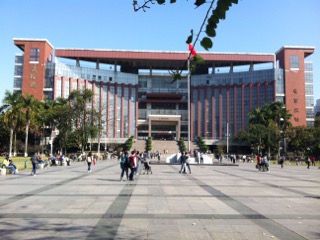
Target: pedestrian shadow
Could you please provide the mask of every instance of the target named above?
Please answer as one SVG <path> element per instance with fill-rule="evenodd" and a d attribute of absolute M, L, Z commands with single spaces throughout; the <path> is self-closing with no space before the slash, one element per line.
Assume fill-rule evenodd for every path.
<path fill-rule="evenodd" d="M 96 179 L 102 181 L 106 181 L 110 182 L 108 181 L 113 182 L 120 182 L 120 180 L 119 179 L 115 179 L 101 178 Z"/>

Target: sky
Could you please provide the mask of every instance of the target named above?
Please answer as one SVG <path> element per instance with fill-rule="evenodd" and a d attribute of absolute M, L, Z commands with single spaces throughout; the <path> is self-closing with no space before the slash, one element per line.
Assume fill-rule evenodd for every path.
<path fill-rule="evenodd" d="M 0 102 L 2 102 L 6 90 L 13 91 L 14 64 L 14 55 L 21 52 L 13 43 L 13 38 L 31 38 L 46 39 L 56 48 L 114 49 L 129 50 L 187 51 L 186 40 L 192 28 L 197 34 L 210 4 L 205 4 L 197 9 L 194 4 L 195 0 L 179 0 L 174 4 L 170 4 L 168 0 L 164 7 L 154 3 L 145 11 L 134 12 L 131 0 L 0 0 Z M 232 6 L 226 15 L 226 19 L 220 22 L 217 29 L 217 35 L 213 40 L 213 47 L 210 52 L 270 53 L 274 53 L 284 46 L 315 46 L 315 53 L 306 59 L 313 62 L 314 80 L 314 95 L 315 101 L 320 98 L 320 0 L 239 0 L 238 4 Z M 195 46 L 198 53 L 204 51 L 198 42 Z M 138 0 L 140 4 L 145 0 Z"/>

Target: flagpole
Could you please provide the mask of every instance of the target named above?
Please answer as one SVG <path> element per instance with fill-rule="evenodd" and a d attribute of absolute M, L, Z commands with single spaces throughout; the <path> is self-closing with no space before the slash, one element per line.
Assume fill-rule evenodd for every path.
<path fill-rule="evenodd" d="M 187 85 L 188 91 L 187 89 L 188 93 L 188 151 L 190 154 L 191 149 L 190 144 L 190 116 L 191 115 L 190 112 L 190 59 L 188 55 L 188 68 L 187 83 L 188 87 Z"/>

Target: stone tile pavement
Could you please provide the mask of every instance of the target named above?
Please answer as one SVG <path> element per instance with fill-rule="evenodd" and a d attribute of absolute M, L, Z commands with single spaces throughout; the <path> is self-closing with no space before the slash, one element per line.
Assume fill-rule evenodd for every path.
<path fill-rule="evenodd" d="M 192 166 L 192 174 L 179 174 L 180 165 L 152 165 L 153 174 L 135 176 L 135 182 L 120 182 L 120 164 L 115 160 L 99 161 L 93 168 L 92 174 L 88 174 L 85 163 L 72 163 L 70 167 L 53 167 L 38 171 L 37 176 L 30 176 L 28 172 L 22 171 L 17 175 L 0 176 L 1 189 L 0 194 L 0 239 L 170 239 L 290 239 L 320 239 L 320 169 L 316 167 L 307 168 L 303 166 L 286 166 L 282 169 L 278 166 L 271 166 L 270 172 L 264 173 L 257 171 L 252 163 L 242 163 L 238 166 Z"/>

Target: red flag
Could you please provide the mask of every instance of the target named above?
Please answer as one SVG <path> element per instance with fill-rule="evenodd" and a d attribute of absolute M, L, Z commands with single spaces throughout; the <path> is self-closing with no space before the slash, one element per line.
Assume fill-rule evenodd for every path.
<path fill-rule="evenodd" d="M 192 44 L 190 42 L 188 45 L 189 50 L 191 53 L 191 55 L 195 56 L 197 54 Z"/>

